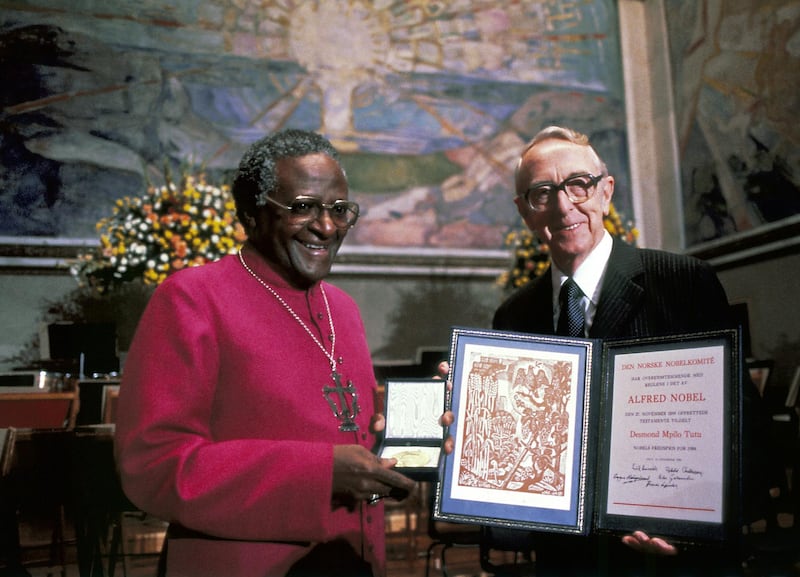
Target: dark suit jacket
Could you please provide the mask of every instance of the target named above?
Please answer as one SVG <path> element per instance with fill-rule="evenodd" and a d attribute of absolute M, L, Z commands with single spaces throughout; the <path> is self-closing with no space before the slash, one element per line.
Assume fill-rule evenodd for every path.
<path fill-rule="evenodd" d="M 615 238 L 589 338 L 603 339 L 658 336 L 698 332 L 735 326 L 725 292 L 714 271 L 708 263 L 692 257 L 654 250 L 635 248 Z M 537 574 L 544 576 L 626 575 L 628 571 L 635 572 L 644 559 L 622 545 L 615 539 L 589 539 L 544 533 L 537 536 Z M 515 292 L 497 309 L 493 322 L 494 329 L 537 334 L 554 334 L 553 319 L 551 268 L 546 273 Z M 745 380 L 744 404 L 745 454 L 754 457 L 748 445 L 761 436 L 761 408 L 753 397 L 754 386 Z M 709 564 L 716 569 L 719 559 L 697 550 L 697 555 L 683 553 L 673 558 L 661 558 L 657 561 L 667 575 L 673 575 L 672 565 L 684 565 L 701 571 Z M 756 479 L 745 479 L 746 493 L 753 493 L 760 484 Z M 743 467 L 745 473 L 762 470 L 764 463 L 750 464 Z M 569 551 L 569 555 L 553 554 L 557 551 Z M 735 565 L 735 559 L 727 559 Z"/>
<path fill-rule="evenodd" d="M 713 269 L 705 262 L 692 257 L 654 250 L 635 248 L 615 238 L 589 337 L 601 339 L 656 336 L 694 332 L 734 326 L 726 294 Z M 496 311 L 492 328 L 527 333 L 554 334 L 552 299 L 551 268 L 545 274 L 529 283 L 510 296 Z"/>

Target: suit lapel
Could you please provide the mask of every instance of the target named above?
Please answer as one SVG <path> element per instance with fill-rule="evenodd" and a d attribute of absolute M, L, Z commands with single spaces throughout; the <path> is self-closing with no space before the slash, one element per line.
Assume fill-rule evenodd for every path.
<path fill-rule="evenodd" d="M 525 314 L 525 327 L 524 332 L 528 332 L 540 334 L 554 334 L 553 319 L 554 313 L 552 303 L 552 274 L 549 267 L 546 272 L 540 277 L 534 280 L 534 284 L 528 298 L 528 304 Z"/>
<path fill-rule="evenodd" d="M 629 246 L 620 241 L 615 239 L 599 298 L 599 304 L 589 336 L 593 338 L 603 338 L 614 337 L 621 330 L 629 324 L 630 320 L 641 307 L 644 291 L 641 276 L 643 272 L 643 268 L 635 248 Z"/>

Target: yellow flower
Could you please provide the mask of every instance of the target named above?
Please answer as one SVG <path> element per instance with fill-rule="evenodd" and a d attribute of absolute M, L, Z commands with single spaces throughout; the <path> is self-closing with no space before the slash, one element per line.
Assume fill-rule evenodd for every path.
<path fill-rule="evenodd" d="M 172 272 L 190 266 L 196 266 L 213 261 L 236 251 L 246 238 L 243 228 L 236 218 L 235 205 L 228 186 L 216 186 L 208 184 L 202 175 L 185 175 L 179 186 L 172 182 L 156 187 L 151 185 L 141 197 L 124 197 L 115 202 L 110 216 L 100 219 L 96 224 L 100 239 L 99 248 L 94 255 L 82 255 L 70 269 L 79 282 L 93 286 L 100 292 L 104 292 L 123 282 L 138 280 L 148 284 L 159 284 Z"/>

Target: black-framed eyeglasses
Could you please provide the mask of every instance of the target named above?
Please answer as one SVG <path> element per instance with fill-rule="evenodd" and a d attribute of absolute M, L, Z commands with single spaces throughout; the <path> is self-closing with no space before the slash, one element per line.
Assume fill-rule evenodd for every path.
<path fill-rule="evenodd" d="M 361 209 L 357 203 L 341 199 L 329 204 L 322 203 L 318 198 L 310 196 L 299 196 L 292 200 L 289 205 L 284 205 L 266 195 L 267 200 L 275 206 L 285 210 L 289 213 L 289 221 L 293 224 L 302 224 L 320 218 L 323 209 L 327 210 L 335 226 L 341 229 L 349 228 L 355 225 Z"/>
<path fill-rule="evenodd" d="M 604 175 L 593 176 L 590 172 L 571 176 L 560 183 L 541 183 L 531 187 L 521 195 L 525 200 L 530 208 L 535 211 L 543 211 L 547 209 L 553 199 L 557 197 L 559 191 L 563 190 L 570 201 L 574 204 L 580 204 L 590 199 L 594 193 L 597 185 Z"/>

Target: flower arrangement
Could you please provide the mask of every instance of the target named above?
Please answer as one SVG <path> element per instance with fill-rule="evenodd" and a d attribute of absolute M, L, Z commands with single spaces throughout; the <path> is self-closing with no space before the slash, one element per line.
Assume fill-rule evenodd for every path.
<path fill-rule="evenodd" d="M 549 246 L 534 235 L 528 228 L 509 232 L 505 240 L 505 246 L 513 247 L 513 260 L 510 270 L 505 271 L 498 276 L 496 283 L 501 287 L 508 290 L 512 290 L 522 287 L 532 279 L 544 274 L 549 265 Z M 612 236 L 619 238 L 628 244 L 635 245 L 639 234 L 638 230 L 631 220 L 625 220 L 612 203 L 608 214 L 604 218 L 604 226 Z"/>
<path fill-rule="evenodd" d="M 111 216 L 102 219 L 95 225 L 100 235 L 100 245 L 97 250 L 81 254 L 69 270 L 81 285 L 91 287 L 100 293 L 105 293 L 126 282 L 139 280 L 148 285 L 158 285 L 170 274 L 185 267 L 201 265 L 236 251 L 245 239 L 244 229 L 236 218 L 234 202 L 228 186 L 217 187 L 207 183 L 204 176 L 195 177 L 187 174 L 179 186 L 168 180 L 166 185 L 149 187 L 142 197 L 124 197 L 116 202 Z"/>

